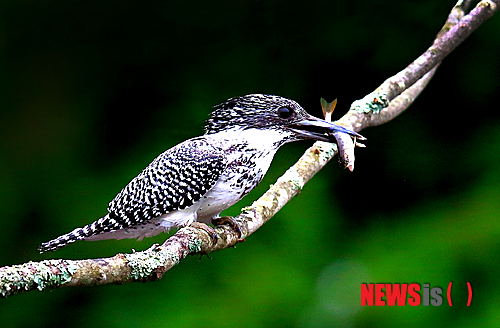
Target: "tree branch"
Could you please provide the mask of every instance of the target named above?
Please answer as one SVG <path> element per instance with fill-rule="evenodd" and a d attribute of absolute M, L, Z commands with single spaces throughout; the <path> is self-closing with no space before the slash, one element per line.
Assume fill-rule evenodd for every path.
<path fill-rule="evenodd" d="M 190 254 L 205 254 L 233 246 L 239 241 L 253 233 L 271 218 L 292 198 L 300 191 L 303 187 L 337 152 L 337 145 L 317 141 L 268 191 L 250 206 L 243 209 L 241 214 L 234 218 L 241 228 L 241 235 L 227 224 L 214 227 L 218 237 L 217 242 L 204 230 L 194 226 L 182 228 L 161 245 L 154 245 L 145 251 L 128 254 L 119 254 L 110 258 L 82 260 L 48 260 L 4 267 L 0 268 L 0 295 L 4 297 L 26 291 L 37 289 L 41 291 L 46 289 L 70 286 L 82 286 L 155 280 L 161 278 L 163 274 Z M 348 126 L 356 131 L 388 122 L 405 110 L 412 103 L 425 87 L 432 77 L 441 61 L 462 42 L 473 31 L 497 11 L 500 0 L 480 1 L 468 15 L 464 15 L 471 1 L 459 1 L 451 12 L 446 23 L 429 49 L 406 68 L 386 81 L 373 92 L 352 104 L 351 109 L 338 122 Z"/>
<path fill-rule="evenodd" d="M 413 102 L 427 84 L 440 62 L 472 33 L 478 27 L 499 10 L 500 0 L 481 1 L 470 13 L 464 16 L 465 12 L 469 6 L 471 1 L 464 1 L 460 0 L 453 8 L 444 26 L 438 34 L 431 47 L 413 62 L 403 70 L 385 81 L 375 90 L 360 100 L 353 102 L 349 111 L 339 122 L 351 127 L 357 132 L 367 127 L 379 125 L 387 122 L 402 112 Z M 416 81 L 420 82 L 412 88 Z"/>

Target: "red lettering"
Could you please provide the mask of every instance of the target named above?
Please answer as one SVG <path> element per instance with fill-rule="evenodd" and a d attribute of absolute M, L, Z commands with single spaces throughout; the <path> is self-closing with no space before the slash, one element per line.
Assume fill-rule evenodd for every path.
<path fill-rule="evenodd" d="M 368 306 L 373 306 L 374 304 L 373 284 L 361 284 L 361 306 L 366 306 L 368 303 Z"/>
<path fill-rule="evenodd" d="M 385 284 L 375 284 L 375 306 L 385 306 L 385 301 L 381 298 L 385 296 L 385 294 L 383 290 L 385 288 Z"/>
<path fill-rule="evenodd" d="M 413 283 L 408 286 L 408 293 L 409 295 L 408 300 L 408 304 L 412 306 L 416 306 L 420 305 L 421 301 L 420 293 L 419 295 L 416 291 L 420 291 L 420 285 L 415 283 Z"/>
<path fill-rule="evenodd" d="M 400 306 L 405 306 L 406 304 L 406 300 L 407 284 L 395 284 L 391 286 L 391 284 L 386 284 L 387 305 L 390 306 L 395 306 L 396 304 L 396 299 L 397 301 L 397 305 Z"/>

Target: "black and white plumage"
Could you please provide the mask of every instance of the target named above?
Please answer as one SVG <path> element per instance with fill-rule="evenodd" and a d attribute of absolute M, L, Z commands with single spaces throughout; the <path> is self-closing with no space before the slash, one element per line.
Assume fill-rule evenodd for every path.
<path fill-rule="evenodd" d="M 251 191 L 264 177 L 277 150 L 285 143 L 305 139 L 310 139 L 336 142 L 331 133 L 344 133 L 357 137 L 362 137 L 355 132 L 329 122 L 310 116 L 295 101 L 277 96 L 254 94 L 240 97 L 232 98 L 216 106 L 205 124 L 205 135 L 187 140 L 167 150 L 156 158 L 109 203 L 108 214 L 94 222 L 43 244 L 39 248 L 39 252 L 52 251 L 78 240 L 94 240 L 150 237 L 174 228 L 185 226 L 195 221 L 209 223 L 225 209 L 231 206 Z"/>

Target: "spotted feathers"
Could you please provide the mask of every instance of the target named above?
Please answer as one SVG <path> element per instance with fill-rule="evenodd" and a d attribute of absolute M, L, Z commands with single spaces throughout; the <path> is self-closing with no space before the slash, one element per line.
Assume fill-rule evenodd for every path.
<path fill-rule="evenodd" d="M 57 249 L 76 240 L 81 240 L 91 236 L 137 226 L 168 213 L 187 208 L 195 203 L 213 187 L 227 165 L 226 157 L 223 152 L 208 142 L 206 138 L 198 137 L 184 142 L 166 151 L 160 155 L 136 177 L 109 203 L 107 215 L 100 219 L 82 228 L 78 228 L 67 234 L 41 245 L 39 249 L 42 252 Z"/>

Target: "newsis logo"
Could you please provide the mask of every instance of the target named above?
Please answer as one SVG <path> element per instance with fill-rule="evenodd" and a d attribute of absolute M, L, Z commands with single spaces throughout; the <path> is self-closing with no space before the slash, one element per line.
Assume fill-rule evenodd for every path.
<path fill-rule="evenodd" d="M 423 284 L 423 289 L 419 283 L 403 284 L 385 284 L 379 283 L 361 284 L 361 306 L 407 306 L 405 305 L 416 306 L 420 305 L 427 306 L 442 306 L 444 296 L 447 300 L 450 307 L 452 304 L 451 293 L 452 283 L 451 281 L 448 286 L 446 295 L 443 295 L 443 289 L 440 287 L 430 287 L 430 283 Z M 468 297 L 467 306 L 470 306 L 472 298 L 472 289 L 470 283 L 467 281 L 468 293 Z M 422 291 L 422 295 L 418 292 Z"/>

